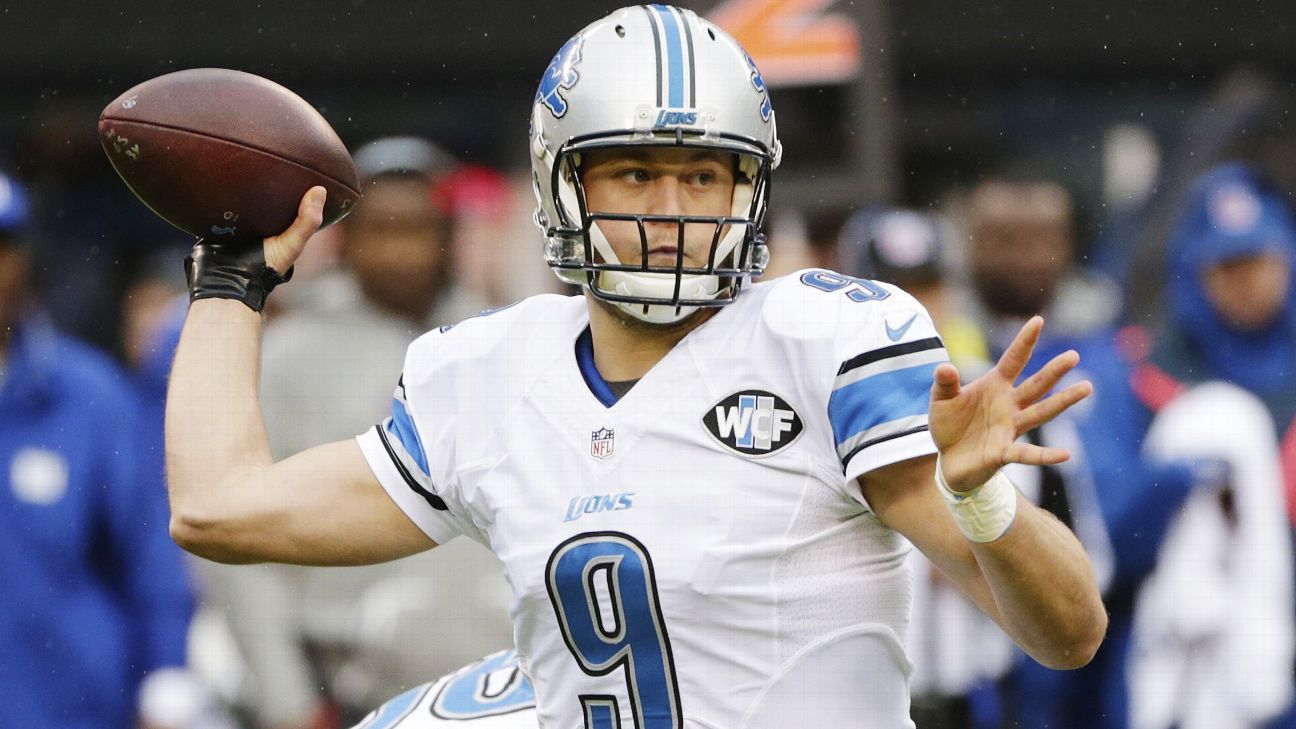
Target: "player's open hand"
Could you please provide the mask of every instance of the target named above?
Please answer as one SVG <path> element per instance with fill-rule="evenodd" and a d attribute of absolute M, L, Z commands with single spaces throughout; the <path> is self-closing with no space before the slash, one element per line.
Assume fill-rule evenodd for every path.
<path fill-rule="evenodd" d="M 1035 316 L 1025 324 L 992 370 L 965 386 L 961 385 L 957 369 L 951 364 L 942 364 L 935 371 L 930 403 L 930 428 L 934 441 L 941 453 L 941 465 L 947 485 L 956 492 L 969 490 L 985 482 L 1000 468 L 1010 463 L 1049 465 L 1060 463 L 1070 458 L 1067 450 L 1017 442 L 1019 436 L 1051 420 L 1092 393 L 1092 386 L 1087 380 L 1073 384 L 1056 393 L 1048 394 L 1079 362 L 1079 355 L 1073 350 L 1060 354 L 1019 385 L 1015 384 L 1030 358 L 1043 326 L 1043 317 Z"/>
<path fill-rule="evenodd" d="M 286 273 L 300 255 L 310 237 L 320 228 L 323 218 L 323 209 L 327 193 L 324 187 L 316 186 L 309 189 L 304 195 L 299 205 L 297 217 L 287 230 L 264 240 L 264 254 L 266 265 L 281 274 Z"/>

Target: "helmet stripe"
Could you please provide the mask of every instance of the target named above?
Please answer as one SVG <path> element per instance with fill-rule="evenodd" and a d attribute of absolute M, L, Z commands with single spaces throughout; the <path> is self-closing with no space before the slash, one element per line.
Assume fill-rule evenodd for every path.
<path fill-rule="evenodd" d="M 684 65 L 682 41 L 678 18 L 671 7 L 661 5 L 650 5 L 659 16 L 665 36 L 667 55 L 669 106 L 673 108 L 682 108 L 684 104 Z"/>
<path fill-rule="evenodd" d="M 685 106 L 690 107 L 697 107 L 696 92 L 696 81 L 697 77 L 696 70 L 692 29 L 687 16 L 677 8 L 676 12 L 680 15 L 681 25 L 684 29 L 687 51 L 688 67 L 687 71 L 689 80 L 688 87 L 688 94 Z"/>
<path fill-rule="evenodd" d="M 656 73 L 657 85 L 656 106 L 661 107 L 663 103 L 663 93 L 664 77 L 662 68 L 663 58 L 661 39 L 658 29 L 658 24 L 656 15 L 649 7 L 645 6 L 643 8 L 648 17 L 649 25 L 653 35 L 655 59 L 656 63 L 655 67 Z"/>

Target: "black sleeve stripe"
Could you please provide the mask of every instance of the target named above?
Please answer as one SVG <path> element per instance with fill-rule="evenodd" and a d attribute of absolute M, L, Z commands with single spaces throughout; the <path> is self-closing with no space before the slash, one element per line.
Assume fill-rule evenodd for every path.
<path fill-rule="evenodd" d="M 841 460 L 843 466 L 847 465 L 856 454 L 870 447 L 890 440 L 918 433 L 929 431 L 929 426 L 924 425 L 910 429 L 878 437 L 860 444 L 844 456 Z"/>
<path fill-rule="evenodd" d="M 388 440 L 385 430 L 381 425 L 375 425 L 380 439 L 389 456 L 408 486 L 426 500 L 431 507 L 440 511 L 448 511 L 448 507 L 441 498 L 422 487 L 413 477 L 398 456 Z"/>
<path fill-rule="evenodd" d="M 843 363 L 839 369 L 838 376 L 880 360 L 943 347 L 943 343 L 938 336 L 904 343 L 869 351 L 856 356 Z"/>

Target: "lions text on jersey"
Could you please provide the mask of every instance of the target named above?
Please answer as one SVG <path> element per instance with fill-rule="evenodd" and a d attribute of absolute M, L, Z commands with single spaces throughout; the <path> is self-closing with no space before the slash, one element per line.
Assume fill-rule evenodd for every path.
<path fill-rule="evenodd" d="M 910 669 L 902 644 L 911 600 L 905 540 L 871 514 L 854 478 L 875 468 L 936 451 L 926 428 L 931 374 L 946 355 L 926 312 L 912 297 L 888 285 L 814 269 L 757 285 L 688 335 L 619 400 L 594 368 L 583 297 L 540 296 L 422 337 L 409 350 L 390 419 L 358 439 L 380 482 L 409 517 L 438 543 L 463 533 L 490 546 L 501 559 L 514 594 L 511 610 L 521 665 L 534 682 L 539 722 L 547 727 L 603 729 L 756 728 L 800 726 L 905 727 L 909 724 L 906 678 Z"/>

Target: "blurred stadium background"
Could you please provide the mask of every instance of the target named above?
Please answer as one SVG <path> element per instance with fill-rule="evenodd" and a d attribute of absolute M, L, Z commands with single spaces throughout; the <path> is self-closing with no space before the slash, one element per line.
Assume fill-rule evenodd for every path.
<path fill-rule="evenodd" d="M 1164 152 L 1171 163 L 1210 143 L 1206 134 L 1234 135 L 1258 106 L 1287 91 L 1296 66 L 1290 35 L 1296 25 L 1296 7 L 1280 2 L 1027 2 L 1023 0 L 954 4 L 932 0 L 774 1 L 682 2 L 684 6 L 743 25 L 729 28 L 750 46 L 770 81 L 787 155 L 776 189 L 777 204 L 816 214 L 811 224 L 832 229 L 846 210 L 868 200 L 925 206 L 989 170 L 1034 169 L 1064 182 L 1078 199 L 1085 244 L 1096 237 L 1108 206 L 1130 191 L 1116 188 L 1113 154 Z M 320 108 L 349 145 L 390 133 L 426 135 L 463 158 L 512 170 L 525 163 L 525 126 L 534 85 L 559 39 L 617 4 L 576 0 L 542 8 L 536 3 L 451 0 L 418 3 L 372 0 L 322 3 L 230 1 L 214 5 L 142 0 L 123 5 L 82 2 L 55 4 L 24 1 L 6 4 L 0 17 L 0 98 L 7 113 L 0 117 L 0 160 L 29 183 L 61 174 L 135 225 L 142 216 L 126 189 L 115 181 L 98 148 L 93 119 L 105 103 L 140 80 L 187 67 L 222 66 L 255 72 L 289 86 Z M 803 65 L 782 63 L 785 56 L 799 56 Z"/>
<path fill-rule="evenodd" d="M 805 177 L 830 171 L 871 181 L 847 188 L 830 186 L 844 196 L 872 192 L 901 199 L 943 187 L 1013 155 L 1051 161 L 1090 191 L 1100 184 L 1103 132 L 1114 122 L 1141 123 L 1162 138 L 1175 136 L 1190 113 L 1227 75 L 1243 63 L 1285 79 L 1296 69 L 1290 38 L 1296 10 L 1277 2 L 1027 2 L 1019 0 L 954 5 L 933 0 L 780 3 L 768 1 L 720 3 L 724 13 L 744 4 L 766 14 L 760 21 L 771 27 L 809 22 L 803 41 L 830 19 L 848 20 L 855 35 L 856 77 L 823 84 L 809 68 L 803 82 L 776 95 L 790 168 Z M 533 3 L 447 1 L 420 3 L 368 0 L 317 4 L 288 2 L 198 4 L 141 0 L 126 5 L 10 3 L 0 18 L 0 75 L 7 112 L 0 128 L 7 138 L 39 143 L 41 129 L 72 145 L 94 146 L 93 125 L 70 120 L 92 118 L 102 105 L 133 83 L 176 69 L 213 65 L 244 69 L 280 81 L 317 104 L 348 141 L 396 131 L 425 133 L 468 157 L 506 166 L 525 160 L 522 129 L 537 75 L 544 69 L 556 41 L 616 4 L 577 0 L 542 9 Z M 715 14 L 717 3 L 683 2 L 700 12 Z M 50 129 L 56 118 L 69 128 Z"/>

